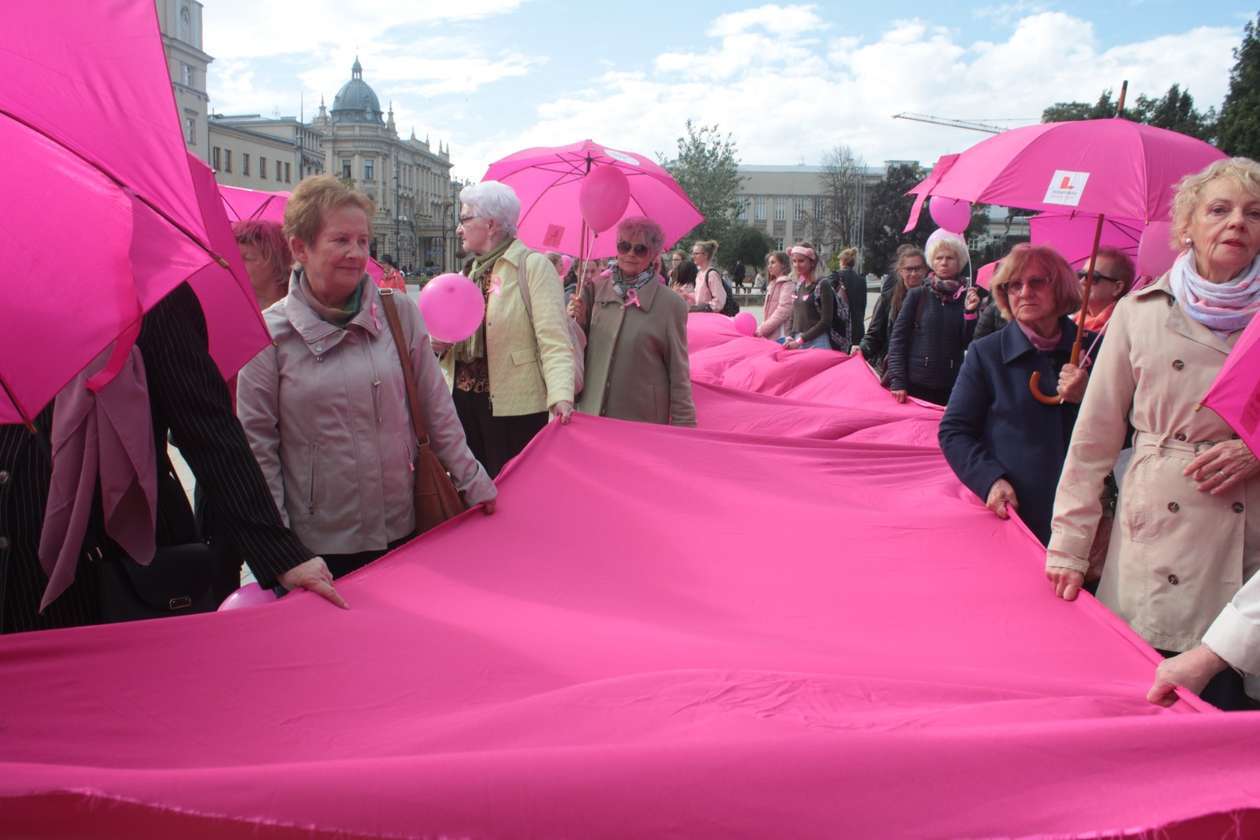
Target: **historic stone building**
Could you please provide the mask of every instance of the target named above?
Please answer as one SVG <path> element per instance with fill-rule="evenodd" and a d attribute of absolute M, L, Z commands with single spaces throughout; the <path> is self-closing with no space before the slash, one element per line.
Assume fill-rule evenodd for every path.
<path fill-rule="evenodd" d="M 436 151 L 412 134 L 407 140 L 399 137 L 392 109 L 383 114 L 377 93 L 363 80 L 363 69 L 357 58 L 351 69 L 351 77 L 334 96 L 331 111 L 321 102 L 319 113 L 309 126 L 320 135 L 325 169 L 368 194 L 376 204 L 374 253 L 393 256 L 401 265 L 420 270 L 448 269 L 454 267 L 454 196 L 450 174 L 451 164 L 448 150 L 440 145 Z"/>
<path fill-rule="evenodd" d="M 400 138 L 391 109 L 383 114 L 377 94 L 364 80 L 362 67 L 356 58 L 349 78 L 334 98 L 331 112 L 321 103 L 317 117 L 308 123 L 295 116 L 225 115 L 211 113 L 206 85 L 207 70 L 213 59 L 202 47 L 202 4 L 196 0 L 155 0 L 172 83 L 188 149 L 215 169 L 219 183 L 268 191 L 290 191 L 303 176 L 325 172 L 334 174 L 371 196 L 377 207 L 372 248 L 374 256 L 392 256 L 402 267 L 429 272 L 455 269 L 456 184 L 452 180 L 449 150 L 440 143 L 435 151 L 427 139 Z"/>

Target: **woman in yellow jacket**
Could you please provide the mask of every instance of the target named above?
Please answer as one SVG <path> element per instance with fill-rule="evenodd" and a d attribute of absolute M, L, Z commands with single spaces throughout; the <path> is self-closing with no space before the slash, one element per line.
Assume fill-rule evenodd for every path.
<path fill-rule="evenodd" d="M 510 187 L 499 182 L 487 181 L 462 189 L 458 232 L 465 252 L 472 257 L 466 273 L 480 287 L 486 299 L 485 317 L 475 334 L 445 352 L 453 364 L 454 402 L 472 452 L 493 478 L 532 438 L 548 421 L 549 413 L 567 424 L 573 409 L 575 375 L 573 351 L 561 281 L 549 259 L 531 251 L 514 236 L 521 203 Z"/>

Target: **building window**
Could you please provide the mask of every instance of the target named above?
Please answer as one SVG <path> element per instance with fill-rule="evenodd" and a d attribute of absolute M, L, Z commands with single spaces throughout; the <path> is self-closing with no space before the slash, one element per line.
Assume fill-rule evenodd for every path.
<path fill-rule="evenodd" d="M 775 200 L 775 221 L 784 221 L 786 213 L 786 199 L 780 197 Z"/>
<path fill-rule="evenodd" d="M 767 217 L 766 215 L 765 196 L 756 196 L 755 201 L 755 221 L 765 221 Z"/>
<path fill-rule="evenodd" d="M 282 162 L 279 160 L 275 160 L 275 179 L 277 182 L 281 182 L 282 168 Z"/>
<path fill-rule="evenodd" d="M 289 162 L 285 162 L 284 167 L 284 171 L 285 177 L 284 179 L 286 183 L 291 183 L 291 165 Z"/>
<path fill-rule="evenodd" d="M 749 202 L 746 200 L 740 200 L 737 213 L 737 219 L 740 221 L 747 221 L 749 214 Z"/>
<path fill-rule="evenodd" d="M 352 161 L 349 159 L 342 159 L 342 178 L 349 181 L 352 177 Z"/>
<path fill-rule="evenodd" d="M 365 160 L 363 164 L 363 176 L 365 181 L 374 181 L 374 160 Z"/>
<path fill-rule="evenodd" d="M 224 149 L 224 171 L 228 173 L 232 173 L 232 151 L 229 149 Z"/>
<path fill-rule="evenodd" d="M 243 153 L 242 167 L 243 169 L 243 175 L 248 176 L 250 175 L 250 153 Z"/>
<path fill-rule="evenodd" d="M 794 217 L 794 221 L 804 221 L 806 208 L 806 198 L 795 198 Z"/>
<path fill-rule="evenodd" d="M 221 158 L 221 151 L 220 147 L 212 147 L 212 157 L 211 161 L 212 167 L 216 171 L 220 170 Z"/>
<path fill-rule="evenodd" d="M 259 156 L 259 177 L 264 180 L 267 179 L 267 160 L 265 156 Z"/>
<path fill-rule="evenodd" d="M 196 116 L 186 116 L 185 120 L 187 143 L 190 145 L 196 145 Z"/>

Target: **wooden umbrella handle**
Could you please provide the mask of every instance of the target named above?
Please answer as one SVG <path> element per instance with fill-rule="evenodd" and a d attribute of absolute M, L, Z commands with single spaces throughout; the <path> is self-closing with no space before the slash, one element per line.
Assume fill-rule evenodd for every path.
<path fill-rule="evenodd" d="M 1084 335 L 1084 326 L 1094 280 L 1095 268 L 1105 218 L 1104 214 L 1099 214 L 1082 294 L 1082 301 L 1077 320 L 1077 330 L 1070 357 L 1070 363 L 1075 366 L 1079 363 Z M 1029 386 L 1033 397 L 1039 402 L 1046 405 L 1063 405 L 1063 399 L 1058 394 L 1047 395 L 1040 388 L 1040 372 L 1035 370 L 1030 377 Z"/>

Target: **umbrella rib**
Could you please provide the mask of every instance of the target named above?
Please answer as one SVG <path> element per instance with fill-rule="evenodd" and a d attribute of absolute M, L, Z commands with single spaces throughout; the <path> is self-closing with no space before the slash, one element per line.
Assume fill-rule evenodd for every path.
<path fill-rule="evenodd" d="M 0 115 L 7 117 L 74 155 L 110 179 L 118 187 L 136 198 L 178 231 L 203 250 L 223 268 L 230 268 L 229 263 L 204 242 L 147 197 L 127 185 L 123 180 L 101 164 L 90 159 L 84 154 L 60 141 L 43 130 L 4 108 L 0 108 Z"/>

